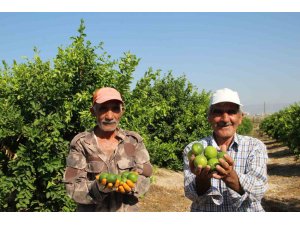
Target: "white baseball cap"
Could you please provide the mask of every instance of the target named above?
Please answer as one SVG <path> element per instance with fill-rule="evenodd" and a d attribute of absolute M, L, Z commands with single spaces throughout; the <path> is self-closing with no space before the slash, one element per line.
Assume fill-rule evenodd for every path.
<path fill-rule="evenodd" d="M 240 101 L 240 100 L 239 96 L 237 92 L 232 90 L 228 88 L 224 88 L 222 89 L 216 90 L 212 95 L 210 101 L 210 106 L 218 103 L 225 102 L 229 102 L 234 103 L 240 106 L 243 106 Z"/>

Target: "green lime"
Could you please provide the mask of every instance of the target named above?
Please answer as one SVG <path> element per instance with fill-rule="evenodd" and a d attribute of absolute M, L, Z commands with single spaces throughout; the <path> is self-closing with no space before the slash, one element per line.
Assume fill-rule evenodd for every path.
<path fill-rule="evenodd" d="M 207 165 L 208 165 L 210 166 L 210 170 L 213 171 L 215 170 L 217 165 L 219 164 L 219 160 L 216 158 L 212 158 L 208 160 Z"/>
<path fill-rule="evenodd" d="M 126 183 L 127 179 L 126 177 L 122 177 L 121 180 L 121 182 Z"/>
<path fill-rule="evenodd" d="M 107 177 L 108 173 L 106 172 L 102 172 L 99 177 L 99 181 L 101 182 L 102 180 L 103 179 Z"/>
<path fill-rule="evenodd" d="M 117 175 L 117 180 L 121 181 L 122 178 L 121 175 Z"/>
<path fill-rule="evenodd" d="M 194 166 L 197 167 L 200 165 L 203 168 L 207 166 L 207 160 L 205 156 L 203 155 L 197 155 L 194 160 Z"/>
<path fill-rule="evenodd" d="M 127 179 L 133 181 L 131 182 L 136 183 L 138 179 L 138 175 L 135 173 L 129 173 L 127 177 Z"/>
<path fill-rule="evenodd" d="M 226 153 L 227 152 L 220 151 L 222 152 L 218 152 L 217 157 L 218 159 L 223 158 Z"/>
<path fill-rule="evenodd" d="M 130 172 L 128 171 L 124 171 L 121 175 L 122 179 L 123 177 L 126 178 L 128 177 L 126 176 L 128 176 Z"/>
<path fill-rule="evenodd" d="M 217 156 L 218 151 L 217 150 L 215 147 L 211 146 L 207 146 L 204 151 L 204 155 L 205 155 L 207 159 L 216 158 Z"/>
<path fill-rule="evenodd" d="M 190 161 L 193 153 L 192 150 L 190 150 L 187 155 L 187 156 Z"/>
<path fill-rule="evenodd" d="M 198 143 L 194 143 L 192 146 L 192 153 L 196 156 L 202 154 L 202 153 L 204 149 L 203 145 L 201 143 L 197 142 Z"/>
<path fill-rule="evenodd" d="M 106 178 L 107 179 L 107 183 L 113 183 L 114 184 L 116 182 L 117 176 L 116 174 L 109 173 Z"/>

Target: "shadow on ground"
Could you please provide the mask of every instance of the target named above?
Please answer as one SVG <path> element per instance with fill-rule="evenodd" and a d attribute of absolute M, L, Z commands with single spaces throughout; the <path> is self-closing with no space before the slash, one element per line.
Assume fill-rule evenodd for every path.
<path fill-rule="evenodd" d="M 272 145 L 278 143 L 278 141 L 274 140 L 268 140 L 260 139 L 267 145 Z"/>
<path fill-rule="evenodd" d="M 283 202 L 279 200 L 269 199 L 264 199 L 266 198 L 262 199 L 262 205 L 266 212 L 300 212 L 300 200 L 298 199 L 293 198 L 288 200 L 286 200 Z"/>
<path fill-rule="evenodd" d="M 294 156 L 294 154 L 288 149 L 290 148 L 283 148 L 282 150 L 274 152 L 269 152 L 268 154 L 269 158 L 279 158 L 283 157 Z"/>
<path fill-rule="evenodd" d="M 271 146 L 267 145 L 267 150 L 270 150 L 277 149 L 285 146 L 280 143 L 276 143 L 278 144 L 269 145 Z"/>
<path fill-rule="evenodd" d="M 271 164 L 273 165 L 268 165 L 267 171 L 268 169 L 268 175 L 272 175 L 288 177 L 293 176 L 300 176 L 300 165 L 287 165 L 275 164 Z"/>

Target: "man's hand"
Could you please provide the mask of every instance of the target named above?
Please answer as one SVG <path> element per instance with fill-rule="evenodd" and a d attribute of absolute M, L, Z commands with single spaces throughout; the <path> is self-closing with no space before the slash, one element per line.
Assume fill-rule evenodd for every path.
<path fill-rule="evenodd" d="M 192 173 L 196 175 L 196 183 L 197 193 L 198 195 L 202 195 L 209 189 L 210 185 L 210 179 L 212 176 L 213 175 L 209 172 L 210 170 L 210 166 L 206 166 L 205 168 L 202 168 L 202 166 L 195 167 L 195 166 L 193 161 L 195 157 L 196 156 L 192 155 L 189 161 L 189 166 Z"/>
<path fill-rule="evenodd" d="M 222 179 L 228 187 L 243 195 L 244 191 L 240 184 L 238 176 L 235 170 L 234 169 L 234 160 L 227 154 L 226 154 L 222 157 L 224 158 L 220 158 L 219 161 L 220 164 L 216 166 L 216 172 L 214 173 L 212 173 L 212 177 L 216 179 Z"/>
<path fill-rule="evenodd" d="M 223 156 L 224 157 L 219 159 L 219 165 L 216 166 L 216 169 L 217 173 L 213 173 L 213 176 L 211 177 L 218 179 L 222 179 L 228 177 L 232 175 L 232 171 L 234 171 L 234 160 L 227 154 L 226 154 Z"/>

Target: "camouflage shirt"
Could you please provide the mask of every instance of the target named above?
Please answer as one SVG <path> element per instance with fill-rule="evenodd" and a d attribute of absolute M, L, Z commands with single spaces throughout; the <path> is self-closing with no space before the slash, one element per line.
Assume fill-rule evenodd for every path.
<path fill-rule="evenodd" d="M 64 176 L 64 182 L 66 186 L 67 193 L 77 204 L 77 211 L 138 211 L 138 197 L 146 193 L 150 186 L 150 177 L 152 173 L 152 169 L 148 152 L 140 135 L 134 132 L 118 129 L 117 132 L 118 145 L 111 157 L 109 158 L 99 149 L 94 131 L 80 133 L 73 138 L 70 145 L 70 151 L 67 160 L 67 165 Z M 125 171 L 132 171 L 136 171 L 140 174 L 133 193 L 129 193 L 123 194 L 115 191 L 107 192 L 100 191 L 98 182 L 95 180 L 95 176 L 101 172 L 109 172 L 119 174 Z"/>

